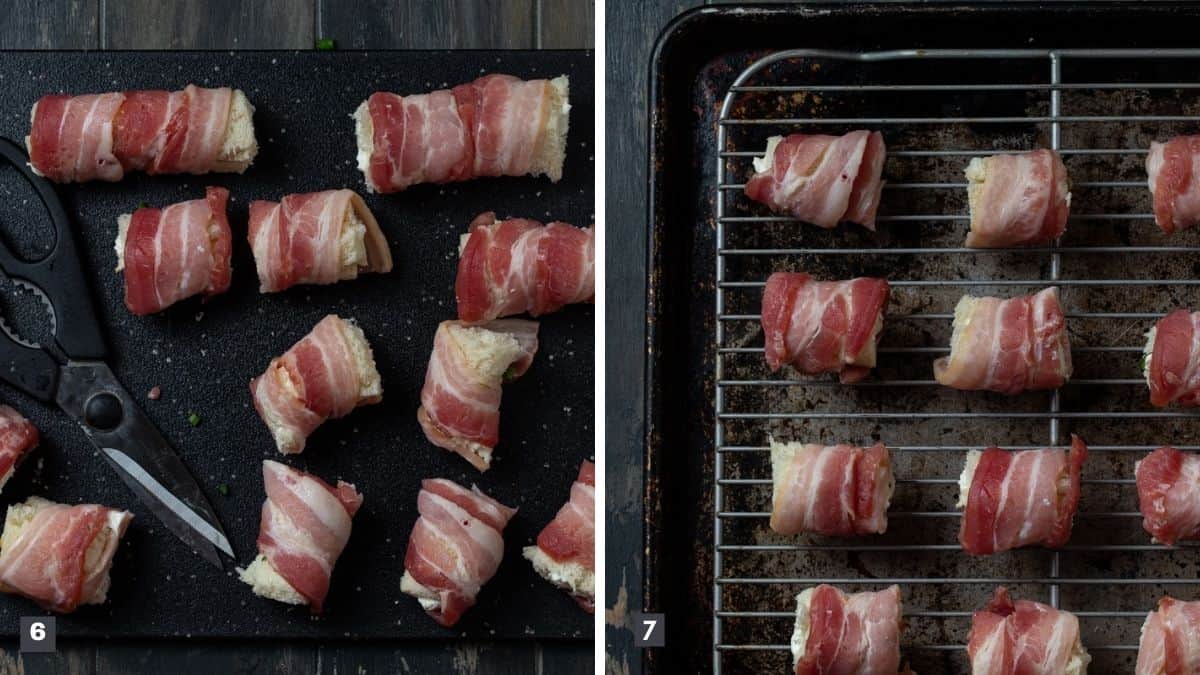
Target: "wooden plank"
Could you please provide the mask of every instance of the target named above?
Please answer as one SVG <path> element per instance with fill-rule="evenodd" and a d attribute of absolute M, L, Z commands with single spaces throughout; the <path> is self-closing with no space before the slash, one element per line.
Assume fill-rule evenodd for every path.
<path fill-rule="evenodd" d="M 537 47 L 543 49 L 591 49 L 594 45 L 594 20 L 595 4 L 594 0 L 538 0 L 537 29 Z"/>
<path fill-rule="evenodd" d="M 486 2 L 431 2 L 427 0 L 318 0 L 320 20 L 318 30 L 321 36 L 334 39 L 339 47 L 350 49 L 416 48 L 439 49 L 488 48 L 526 49 L 535 47 L 535 0 L 490 0 Z"/>
<path fill-rule="evenodd" d="M 157 642 L 149 644 L 133 644 L 107 645 L 97 649 L 95 675 L 128 675 L 134 673 L 170 673 L 174 675 L 210 675 L 216 673 L 228 675 L 312 673 L 317 671 L 317 648 L 305 643 L 280 643 L 276 641 L 271 643 Z"/>
<path fill-rule="evenodd" d="M 94 660 L 95 648 L 89 644 L 75 643 L 59 643 L 57 653 L 37 654 L 22 654 L 18 652 L 18 645 L 16 641 L 5 640 L 0 646 L 0 673 L 7 675 L 91 675 L 94 671 Z"/>
<path fill-rule="evenodd" d="M 566 642 L 535 646 L 521 642 L 487 644 L 432 642 L 415 642 L 402 645 L 352 644 L 322 648 L 320 675 L 339 675 L 346 672 L 364 675 L 391 673 L 402 674 L 451 673 L 455 675 L 582 675 L 593 673 L 592 645 L 588 643 Z"/>
<path fill-rule="evenodd" d="M 53 3 L 36 0 L 7 0 L 0 15 L 0 49 L 92 49 L 98 47 L 98 14 L 99 0 L 62 0 Z"/>
<path fill-rule="evenodd" d="M 607 303 L 606 428 L 607 449 L 606 500 L 606 528 L 609 533 L 624 533 L 607 537 L 607 583 L 605 591 L 607 673 L 622 675 L 642 673 L 641 652 L 632 646 L 631 612 L 640 609 L 642 594 L 642 482 L 644 419 L 645 314 L 642 299 L 646 297 L 647 104 L 649 60 L 656 36 L 666 23 L 685 9 L 702 4 L 701 0 L 676 0 L 661 3 L 609 2 L 606 8 L 606 89 L 610 100 L 619 100 L 621 104 L 606 106 L 606 192 L 621 198 L 607 200 L 606 273 Z"/>
<path fill-rule="evenodd" d="M 103 21 L 106 49 L 268 49 L 312 49 L 314 42 L 313 18 L 315 0 L 180 0 L 169 2 L 161 0 L 106 0 Z"/>

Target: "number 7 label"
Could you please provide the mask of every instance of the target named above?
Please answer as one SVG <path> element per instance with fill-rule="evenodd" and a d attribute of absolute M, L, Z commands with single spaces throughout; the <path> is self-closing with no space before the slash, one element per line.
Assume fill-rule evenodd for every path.
<path fill-rule="evenodd" d="M 665 646 L 665 615 L 660 613 L 633 613 L 635 630 L 634 641 L 635 646 L 640 648 Z"/>

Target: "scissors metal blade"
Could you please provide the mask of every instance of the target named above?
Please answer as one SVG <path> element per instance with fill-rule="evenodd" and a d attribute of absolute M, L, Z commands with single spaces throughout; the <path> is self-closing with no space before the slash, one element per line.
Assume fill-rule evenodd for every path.
<path fill-rule="evenodd" d="M 231 557 L 235 556 L 215 514 L 194 478 L 163 436 L 120 384 L 107 365 L 101 362 L 72 362 L 62 367 L 56 399 L 61 408 L 73 417 L 123 480 L 168 528 L 203 557 L 219 567 L 224 567 L 213 546 Z"/>

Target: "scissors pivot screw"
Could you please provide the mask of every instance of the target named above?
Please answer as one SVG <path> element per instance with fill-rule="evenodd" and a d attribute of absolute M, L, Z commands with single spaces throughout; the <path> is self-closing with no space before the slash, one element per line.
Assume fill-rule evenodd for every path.
<path fill-rule="evenodd" d="M 101 430 L 109 430 L 118 426 L 122 420 L 123 412 L 121 401 L 116 395 L 109 392 L 100 392 L 89 398 L 85 405 L 84 418 L 88 425 Z"/>

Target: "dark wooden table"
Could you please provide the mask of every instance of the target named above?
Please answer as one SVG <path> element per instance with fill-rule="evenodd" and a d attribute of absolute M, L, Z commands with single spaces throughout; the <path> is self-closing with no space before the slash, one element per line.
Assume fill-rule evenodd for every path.
<path fill-rule="evenodd" d="M 4 0 L 0 9 L 0 49 L 311 49 L 318 38 L 333 38 L 344 49 L 467 48 L 592 48 L 593 0 L 233 0 Z M 318 645 L 310 642 L 228 642 L 193 640 L 142 642 L 59 642 L 57 655 L 19 654 L 14 641 L 0 641 L 0 673 L 195 673 L 199 674 L 252 673 L 447 673 L 580 674 L 593 672 L 592 646 L 574 642 L 449 643 L 445 642 L 349 642 Z"/>

